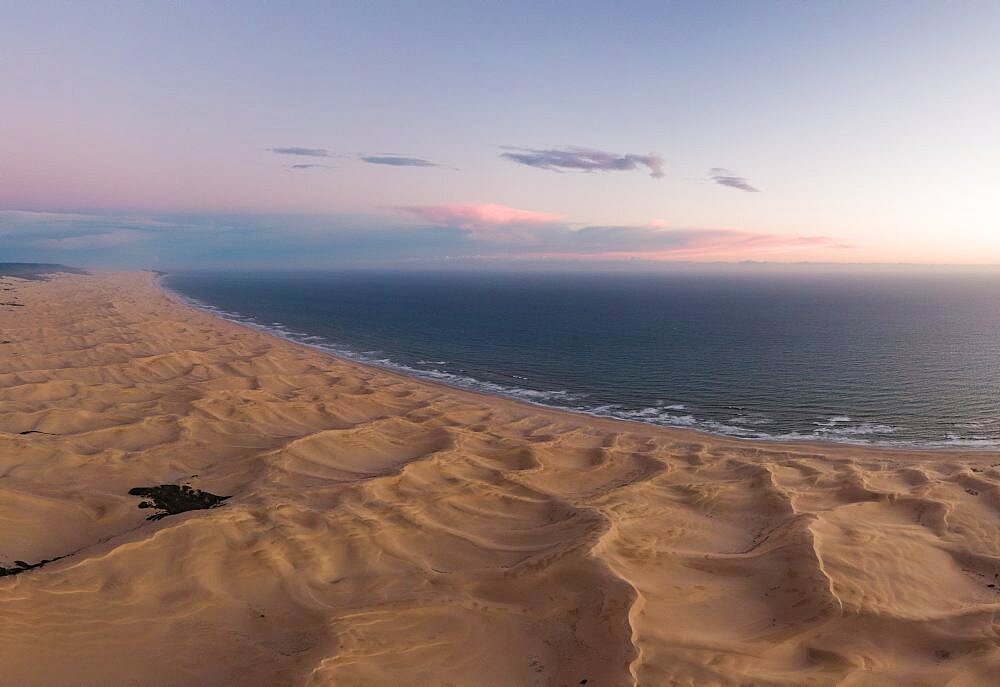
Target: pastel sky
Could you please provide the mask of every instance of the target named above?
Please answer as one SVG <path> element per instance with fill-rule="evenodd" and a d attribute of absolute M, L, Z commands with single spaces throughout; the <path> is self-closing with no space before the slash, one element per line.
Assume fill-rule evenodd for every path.
<path fill-rule="evenodd" d="M 0 2 L 0 260 L 43 260 L 95 266 L 190 267 L 489 264 L 657 264 L 674 261 L 1000 263 L 1000 3 L 990 1 L 934 2 L 501 2 Z"/>

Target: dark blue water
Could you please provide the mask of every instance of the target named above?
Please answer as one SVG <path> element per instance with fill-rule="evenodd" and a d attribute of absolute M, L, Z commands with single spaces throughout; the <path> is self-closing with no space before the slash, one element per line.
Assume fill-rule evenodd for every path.
<path fill-rule="evenodd" d="M 615 275 L 303 273 L 289 274 L 178 273 L 167 276 L 166 286 L 224 316 L 344 355 L 468 388 L 509 395 L 543 404 L 660 424 L 694 427 L 717 433 L 754 438 L 820 439 L 905 445 L 1000 446 L 1000 273 L 774 274 L 749 272 L 736 274 Z"/>

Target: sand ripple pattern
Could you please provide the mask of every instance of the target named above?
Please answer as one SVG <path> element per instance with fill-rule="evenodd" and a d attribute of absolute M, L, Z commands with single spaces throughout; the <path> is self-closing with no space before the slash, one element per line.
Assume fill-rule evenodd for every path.
<path fill-rule="evenodd" d="M 427 384 L 344 361 L 209 316 L 172 301 L 143 273 L 60 277 L 46 283 L 4 279 L 22 306 L 0 310 L 0 564 L 63 557 L 39 569 L 0 579 L 0 683 L 22 685 L 598 685 L 988 685 L 1000 676 L 1000 455 L 882 451 L 843 446 L 757 444 L 551 411 Z M 183 482 L 230 498 L 223 507 L 148 521 L 129 490 L 135 486 Z"/>

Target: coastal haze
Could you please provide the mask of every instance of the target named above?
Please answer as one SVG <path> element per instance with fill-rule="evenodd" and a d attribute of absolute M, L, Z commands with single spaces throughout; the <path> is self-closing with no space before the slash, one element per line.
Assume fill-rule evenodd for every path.
<path fill-rule="evenodd" d="M 1000 671 L 1000 326 L 1000 90 L 1000 7 L 994 2 L 605 3 L 193 2 L 0 2 L 0 665 L 0 684 L 48 687 L 84 685 L 404 685 L 500 687 L 992 685 Z"/>

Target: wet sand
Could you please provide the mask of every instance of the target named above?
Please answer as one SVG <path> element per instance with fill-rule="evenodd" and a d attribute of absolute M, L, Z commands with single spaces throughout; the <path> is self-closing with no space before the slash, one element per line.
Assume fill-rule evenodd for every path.
<path fill-rule="evenodd" d="M 0 651 L 0 685 L 57 685 L 989 685 L 1000 676 L 1000 453 L 878 450 L 838 445 L 756 443 L 571 414 L 438 386 L 350 362 L 212 317 L 177 302 L 159 289 L 152 273 L 59 276 L 46 282 L 4 278 L 0 312 Z"/>

